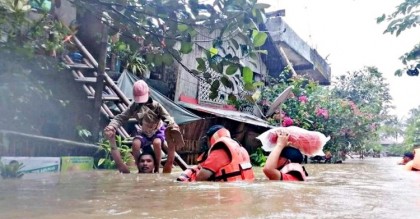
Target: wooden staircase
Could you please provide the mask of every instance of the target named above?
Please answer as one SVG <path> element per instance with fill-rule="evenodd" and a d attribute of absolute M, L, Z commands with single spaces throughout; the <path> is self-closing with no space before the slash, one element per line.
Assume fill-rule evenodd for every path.
<path fill-rule="evenodd" d="M 82 63 L 76 63 L 67 55 L 63 55 L 63 60 L 66 67 L 70 69 L 74 77 L 75 81 L 82 83 L 82 87 L 86 94 L 88 99 L 94 99 L 95 95 L 95 91 L 94 87 L 97 82 L 97 73 L 98 63 L 89 52 L 74 35 L 73 41 L 81 52 L 83 56 Z M 102 97 L 101 112 L 106 118 L 111 119 L 115 117 L 114 113 L 112 111 L 108 106 L 107 103 L 112 102 L 116 105 L 121 112 L 125 110 L 130 105 L 130 101 L 109 76 L 105 71 L 104 76 L 104 87 Z M 188 164 L 175 152 L 175 162 L 184 170 L 188 168 Z M 124 127 L 117 128 L 117 133 L 121 136 L 126 139 L 131 139 L 131 137 Z M 162 149 L 165 154 L 168 149 L 166 143 Z M 138 129 L 138 125 L 136 124 L 136 125 Z"/>

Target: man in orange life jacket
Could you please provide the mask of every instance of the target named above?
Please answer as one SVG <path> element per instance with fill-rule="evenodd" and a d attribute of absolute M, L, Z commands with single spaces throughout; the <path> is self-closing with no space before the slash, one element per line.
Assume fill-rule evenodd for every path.
<path fill-rule="evenodd" d="M 178 178 L 179 181 L 194 181 L 194 177 L 196 181 L 234 181 L 245 180 L 250 181 L 254 180 L 254 174 L 248 153 L 239 143 L 232 139 L 228 130 L 220 125 L 215 125 L 210 127 L 206 134 L 207 140 L 207 144 L 210 145 L 210 149 L 198 158 L 199 165 L 198 168 L 192 169 L 196 174 L 193 173 L 192 179 L 183 180 Z"/>
<path fill-rule="evenodd" d="M 304 168 L 301 164 L 303 160 L 303 155 L 298 149 L 288 146 L 288 142 L 289 134 L 279 131 L 277 133 L 278 136 L 277 141 L 275 148 L 271 152 L 266 161 L 266 163 L 263 169 L 264 174 L 271 180 L 296 181 L 305 181 L 308 174 Z"/>

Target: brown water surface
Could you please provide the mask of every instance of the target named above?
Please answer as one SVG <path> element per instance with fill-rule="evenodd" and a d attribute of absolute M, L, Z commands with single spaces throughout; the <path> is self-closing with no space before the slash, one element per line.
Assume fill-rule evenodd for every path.
<path fill-rule="evenodd" d="M 28 174 L 18 180 L 0 180 L 0 218 L 52 218 L 56 219 L 73 218 L 79 219 L 84 218 L 420 218 L 420 172 L 403 171 L 401 166 L 395 165 L 400 158 L 370 158 L 363 160 L 348 160 L 343 164 L 307 164 L 306 168 L 310 175 L 308 182 L 291 182 L 269 181 L 265 179 L 260 168 L 255 169 L 257 180 L 253 183 L 216 183 L 212 182 L 196 183 L 179 183 L 174 181 L 179 172 L 166 175 L 158 175 L 120 174 L 114 171 L 99 171 L 51 174 Z"/>

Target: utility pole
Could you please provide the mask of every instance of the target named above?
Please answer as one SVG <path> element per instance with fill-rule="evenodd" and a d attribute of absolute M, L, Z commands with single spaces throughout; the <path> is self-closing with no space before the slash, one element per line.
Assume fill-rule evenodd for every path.
<path fill-rule="evenodd" d="M 101 130 L 100 123 L 101 125 L 101 106 L 103 101 L 102 99 L 102 95 L 104 87 L 105 71 L 107 53 L 108 39 L 108 28 L 106 24 L 102 22 L 102 34 L 100 43 L 100 47 L 98 60 L 97 77 L 95 89 L 94 102 L 94 113 L 93 117 L 95 122 L 93 128 L 93 137 L 95 142 L 99 141 L 99 134 Z"/>

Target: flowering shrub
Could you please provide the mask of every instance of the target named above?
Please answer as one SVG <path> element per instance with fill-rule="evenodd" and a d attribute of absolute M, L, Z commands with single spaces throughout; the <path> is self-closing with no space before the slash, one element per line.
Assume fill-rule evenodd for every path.
<path fill-rule="evenodd" d="M 375 68 L 365 68 L 364 70 L 353 73 L 349 73 L 351 77 L 341 77 L 339 85 L 332 88 L 319 86 L 316 82 L 300 77 L 296 77 L 288 80 L 280 80 L 276 85 L 265 88 L 262 92 L 262 102 L 267 102 L 272 103 L 277 96 L 289 86 L 293 86 L 292 91 L 288 98 L 268 121 L 273 125 L 286 127 L 292 125 L 313 131 L 318 131 L 328 136 L 332 136 L 330 140 L 323 149 L 335 152 L 361 149 L 366 145 L 368 141 L 378 140 L 377 132 L 378 124 L 382 119 L 389 96 L 387 89 L 383 89 L 382 87 L 386 88 L 387 84 L 382 84 L 380 80 L 382 76 Z M 375 88 L 381 89 L 374 94 L 369 91 L 375 92 Z M 358 79 L 357 84 L 354 80 Z"/>

